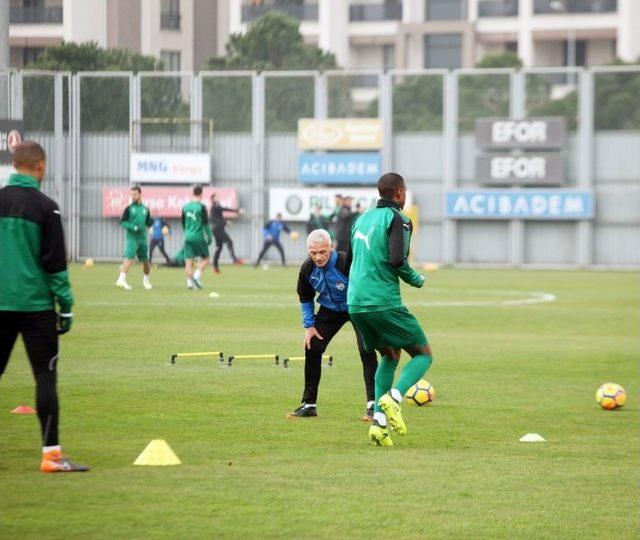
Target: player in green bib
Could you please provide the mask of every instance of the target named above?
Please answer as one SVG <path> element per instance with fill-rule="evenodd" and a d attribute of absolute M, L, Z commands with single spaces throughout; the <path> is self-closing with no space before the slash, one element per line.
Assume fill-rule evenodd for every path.
<path fill-rule="evenodd" d="M 212 241 L 212 232 L 209 224 L 207 208 L 202 202 L 202 187 L 196 186 L 193 190 L 193 200 L 185 205 L 182 210 L 182 223 L 184 230 L 184 245 L 185 269 L 187 277 L 187 285 L 188 289 L 193 289 L 194 285 L 198 288 L 202 288 L 200 281 L 202 272 L 208 263 L 209 255 L 209 251 L 208 247 Z M 194 272 L 194 259 L 200 259 Z"/>
<path fill-rule="evenodd" d="M 150 269 L 148 257 L 147 228 L 151 226 L 153 222 L 149 209 L 142 204 L 140 187 L 135 186 L 131 188 L 130 194 L 132 202 L 124 211 L 119 224 L 126 230 L 125 242 L 124 259 L 116 285 L 126 290 L 130 290 L 133 288 L 126 282 L 126 275 L 129 269 L 133 264 L 136 257 L 143 263 L 143 285 L 145 289 L 150 290 L 152 286 L 149 279 Z"/>
<path fill-rule="evenodd" d="M 426 337 L 418 321 L 407 309 L 402 302 L 399 283 L 400 279 L 412 286 L 420 288 L 424 285 L 425 278 L 411 267 L 407 261 L 412 230 L 411 220 L 402 213 L 406 197 L 406 187 L 403 177 L 395 173 L 387 173 L 378 180 L 378 190 L 381 197 L 376 206 L 360 216 L 352 227 L 350 252 L 352 259 L 347 300 L 352 323 L 363 338 L 365 350 L 369 351 L 378 350 L 382 355 L 375 376 L 375 403 L 374 422 L 370 428 L 369 438 L 376 446 L 393 446 L 386 423 L 398 434 L 405 434 L 407 429 L 401 414 L 400 404 L 403 396 L 411 386 L 421 379 L 432 363 L 432 353 Z M 395 385 L 394 378 L 402 349 L 410 355 L 411 359 L 403 368 Z"/>

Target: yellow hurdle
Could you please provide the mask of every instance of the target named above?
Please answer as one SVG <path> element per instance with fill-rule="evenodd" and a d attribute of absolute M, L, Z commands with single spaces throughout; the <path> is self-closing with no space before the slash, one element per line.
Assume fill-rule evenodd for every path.
<path fill-rule="evenodd" d="M 284 368 L 288 368 L 289 361 L 294 360 L 303 360 L 306 358 L 303 356 L 298 356 L 296 357 L 288 357 L 283 359 L 283 364 Z M 322 360 L 328 359 L 328 366 L 333 366 L 333 356 L 329 355 L 322 355 Z"/>
<path fill-rule="evenodd" d="M 258 355 L 232 355 L 228 357 L 228 361 L 227 363 L 228 367 L 231 367 L 234 359 L 275 359 L 275 365 L 279 365 L 279 354 L 260 354 Z"/>
<path fill-rule="evenodd" d="M 171 355 L 171 363 L 175 364 L 177 359 L 180 358 L 206 356 L 218 356 L 220 362 L 224 362 L 224 357 L 223 352 L 219 351 L 215 351 L 211 352 L 200 352 L 178 353 Z"/>

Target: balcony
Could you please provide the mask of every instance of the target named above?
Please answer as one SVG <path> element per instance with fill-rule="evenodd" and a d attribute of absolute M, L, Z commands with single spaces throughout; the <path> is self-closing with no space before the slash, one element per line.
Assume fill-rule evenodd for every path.
<path fill-rule="evenodd" d="M 161 13 L 161 29 L 180 30 L 180 14 L 176 13 L 167 12 L 165 13 Z"/>
<path fill-rule="evenodd" d="M 518 0 L 480 0 L 478 7 L 478 17 L 518 17 Z"/>
<path fill-rule="evenodd" d="M 398 20 L 402 19 L 402 2 L 386 2 L 382 4 L 359 4 L 351 5 L 349 16 L 351 22 L 366 22 L 375 21 Z"/>
<path fill-rule="evenodd" d="M 50 7 L 38 6 L 36 7 L 10 6 L 10 24 L 63 24 L 63 7 Z"/>
<path fill-rule="evenodd" d="M 534 0 L 534 14 L 556 14 L 579 13 L 615 13 L 617 10 L 617 0 Z"/>
<path fill-rule="evenodd" d="M 278 3 L 269 5 L 242 5 L 242 22 L 250 22 L 262 16 L 268 12 L 276 10 L 284 13 L 300 21 L 318 21 L 318 4 L 292 4 Z"/>

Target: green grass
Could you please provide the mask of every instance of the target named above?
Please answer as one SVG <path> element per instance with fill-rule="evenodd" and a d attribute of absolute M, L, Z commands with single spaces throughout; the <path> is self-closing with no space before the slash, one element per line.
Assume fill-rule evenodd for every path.
<path fill-rule="evenodd" d="M 74 328 L 62 341 L 59 383 L 62 410 L 61 439 L 69 456 L 94 468 L 85 475 L 43 475 L 38 471 L 40 443 L 35 417 L 8 414 L 17 404 L 33 404 L 33 383 L 22 345 L 17 346 L 0 386 L 0 537 L 5 538 L 555 538 L 636 538 L 638 534 L 639 392 L 638 356 L 639 300 L 637 273 L 473 270 L 442 270 L 429 277 L 429 289 L 404 289 L 408 306 L 420 318 L 432 345 L 436 359 L 427 377 L 437 390 L 434 404 L 424 409 L 404 408 L 410 432 L 390 450 L 367 446 L 367 428 L 360 420 L 364 405 L 364 389 L 352 329 L 347 327 L 330 346 L 336 365 L 323 371 L 317 419 L 290 421 L 283 416 L 298 404 L 304 373 L 299 360 L 288 371 L 263 360 L 237 361 L 232 369 L 222 369 L 216 360 L 194 359 L 167 365 L 172 352 L 221 350 L 228 354 L 275 353 L 299 356 L 303 335 L 295 291 L 296 269 L 223 268 L 222 276 L 205 275 L 205 291 L 186 291 L 181 271 L 163 268 L 153 273 L 154 291 L 143 291 L 139 265 L 132 270 L 129 281 L 136 288 L 129 293 L 115 288 L 116 265 L 98 265 L 89 271 L 75 265 L 71 271 L 76 300 Z M 133 467 L 135 458 L 153 438 L 165 438 L 184 464 L 176 467 Z M 601 410 L 594 401 L 595 389 L 607 380 L 621 383 L 628 392 L 627 406 L 614 412 Z M 532 305 L 499 305 L 500 301 L 527 298 L 530 291 L 552 293 L 557 301 Z M 541 433 L 549 442 L 535 445 L 517 442 L 527 432 Z M 455 306 L 456 301 L 491 302 L 487 305 Z M 207 297 L 211 289 L 221 293 L 219 300 Z"/>

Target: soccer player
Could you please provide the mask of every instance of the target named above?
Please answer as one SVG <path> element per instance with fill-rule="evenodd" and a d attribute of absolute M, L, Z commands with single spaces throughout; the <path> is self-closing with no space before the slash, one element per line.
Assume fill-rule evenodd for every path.
<path fill-rule="evenodd" d="M 185 269 L 187 277 L 187 288 L 192 290 L 195 286 L 201 290 L 200 279 L 202 272 L 208 263 L 209 254 L 209 250 L 208 246 L 212 243 L 212 233 L 208 222 L 208 218 L 206 206 L 202 202 L 202 187 L 196 186 L 193 190 L 193 199 L 182 208 L 182 223 L 184 230 L 184 245 Z M 195 271 L 194 270 L 194 258 L 199 258 Z"/>
<path fill-rule="evenodd" d="M 151 263 L 153 253 L 156 247 L 158 247 L 161 253 L 165 258 L 167 266 L 171 266 L 172 262 L 165 250 L 164 245 L 164 236 L 165 232 L 168 234 L 170 230 L 168 223 L 161 217 L 156 217 L 153 221 L 151 228 L 151 239 L 149 247 L 149 263 Z"/>
<path fill-rule="evenodd" d="M 213 235 L 216 243 L 216 248 L 213 259 L 213 272 L 219 275 L 219 258 L 224 244 L 227 244 L 228 249 L 232 257 L 234 264 L 241 266 L 244 262 L 235 255 L 232 241 L 225 229 L 227 221 L 224 217 L 224 212 L 232 212 L 240 215 L 244 214 L 243 208 L 233 209 L 224 207 L 216 201 L 215 193 L 210 196 L 211 204 L 209 217 L 212 228 Z"/>
<path fill-rule="evenodd" d="M 387 424 L 398 434 L 406 434 L 407 428 L 401 414 L 400 403 L 406 391 L 424 375 L 432 363 L 432 353 L 426 337 L 416 318 L 404 306 L 400 295 L 399 278 L 412 286 L 420 288 L 424 285 L 425 278 L 411 267 L 407 261 L 412 230 L 411 220 L 402 213 L 406 196 L 406 187 L 403 177 L 395 173 L 388 173 L 380 177 L 378 184 L 380 198 L 376 207 L 367 211 L 358 218 L 352 229 L 350 256 L 352 260 L 348 293 L 349 313 L 355 328 L 361 333 L 366 351 L 378 350 L 382 355 L 375 376 L 375 405 L 374 422 L 369 431 L 369 437 L 373 444 L 380 446 L 392 446 Z M 401 350 L 405 350 L 411 357 L 394 386 L 394 375 L 399 362 Z"/>
<path fill-rule="evenodd" d="M 335 231 L 336 249 L 339 251 L 347 252 L 349 246 L 351 229 L 354 222 L 354 218 L 358 216 L 352 212 L 352 204 L 353 200 L 351 196 L 347 196 L 341 199 L 341 205 L 336 214 L 335 219 Z"/>
<path fill-rule="evenodd" d="M 258 266 L 262 258 L 270 247 L 273 246 L 277 249 L 281 256 L 282 266 L 286 266 L 285 256 L 283 248 L 280 242 L 280 235 L 283 230 L 288 233 L 292 232 L 282 220 L 282 214 L 278 213 L 275 220 L 268 221 L 263 228 L 264 243 L 258 258 L 254 265 L 256 267 Z"/>
<path fill-rule="evenodd" d="M 45 473 L 88 471 L 88 467 L 74 463 L 64 456 L 59 441 L 59 407 L 57 389 L 58 335 L 70 331 L 73 318 L 73 298 L 67 272 L 64 236 L 59 208 L 55 202 L 40 192 L 46 166 L 46 156 L 41 146 L 35 142 L 26 140 L 14 150 L 13 165 L 17 172 L 10 176 L 7 186 L 0 190 L 0 315 L 0 377 L 6 367 L 18 334 L 22 336 L 35 381 L 37 414 L 40 425 L 43 443 L 41 471 Z"/>
<path fill-rule="evenodd" d="M 311 232 L 307 239 L 307 248 L 309 256 L 300 269 L 297 288 L 302 310 L 302 322 L 305 329 L 305 385 L 302 397 L 302 405 L 293 412 L 288 414 L 289 418 L 317 416 L 317 397 L 321 374 L 321 364 L 322 356 L 332 339 L 343 326 L 350 320 L 347 305 L 347 294 L 349 270 L 345 253 L 338 253 L 333 249 L 329 233 L 325 230 L 320 229 Z M 356 330 L 357 345 L 362 363 L 367 399 L 366 411 L 362 421 L 373 421 L 374 391 L 374 378 L 377 366 L 377 359 L 375 351 L 365 352 L 361 337 Z M 321 308 L 314 314 L 314 299 L 316 295 Z"/>
<path fill-rule="evenodd" d="M 143 285 L 146 290 L 153 289 L 149 279 L 150 269 L 150 265 L 148 259 L 147 228 L 151 226 L 153 222 L 148 208 L 142 204 L 140 187 L 136 186 L 131 188 L 130 193 L 132 203 L 124 210 L 122 217 L 119 224 L 126 230 L 124 259 L 116 285 L 126 290 L 130 290 L 133 288 L 126 282 L 126 274 L 134 262 L 136 257 L 143 263 Z"/>

